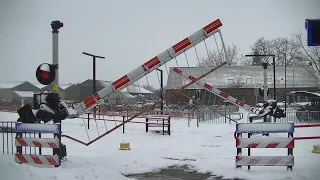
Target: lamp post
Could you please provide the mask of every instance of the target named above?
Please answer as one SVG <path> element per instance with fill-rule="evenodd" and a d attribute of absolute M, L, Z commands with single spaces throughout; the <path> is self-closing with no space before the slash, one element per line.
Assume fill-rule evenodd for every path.
<path fill-rule="evenodd" d="M 285 112 L 286 114 L 287 102 L 287 81 L 286 77 L 287 73 L 286 71 L 287 69 L 287 65 L 286 54 L 284 54 L 285 68 L 285 91 L 284 95 L 285 97 Z"/>
<path fill-rule="evenodd" d="M 160 89 L 161 93 L 160 95 L 161 101 L 161 103 L 160 107 L 161 111 L 161 114 L 163 114 L 163 104 L 164 106 L 163 97 L 163 70 L 157 68 L 156 70 L 160 72 L 160 83 L 161 91 Z"/>
<path fill-rule="evenodd" d="M 253 55 L 245 55 L 245 57 L 272 57 L 273 59 L 272 58 L 273 70 L 273 76 L 274 92 L 274 100 L 276 100 L 276 80 L 275 65 L 275 55 L 263 55 L 255 54 Z"/>
<path fill-rule="evenodd" d="M 105 57 L 91 54 L 86 52 L 81 53 L 88 56 L 89 56 L 93 58 L 93 94 L 96 93 L 96 58 L 105 59 Z M 95 120 L 96 117 L 96 107 L 94 107 L 93 110 L 93 116 Z M 90 118 L 88 118 L 88 130 L 89 128 L 89 124 Z"/>

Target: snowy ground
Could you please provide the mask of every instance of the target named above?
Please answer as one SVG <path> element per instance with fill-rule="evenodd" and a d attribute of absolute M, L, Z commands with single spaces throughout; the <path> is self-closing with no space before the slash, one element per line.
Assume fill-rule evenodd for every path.
<path fill-rule="evenodd" d="M 125 174 L 149 172 L 172 165 L 182 165 L 187 164 L 195 168 L 201 172 L 209 172 L 215 175 L 221 175 L 227 178 L 239 178 L 263 180 L 290 180 L 318 180 L 320 176 L 320 154 L 315 154 L 311 153 L 313 144 L 320 144 L 320 140 L 296 141 L 296 146 L 294 150 L 295 161 L 295 165 L 292 172 L 286 170 L 286 167 L 253 167 L 249 172 L 245 166 L 241 169 L 235 169 L 235 158 L 236 154 L 235 141 L 233 134 L 235 130 L 235 124 L 200 124 L 200 127 L 196 127 L 196 123 L 193 119 L 189 128 L 186 119 L 172 119 L 172 132 L 171 136 L 146 133 L 144 124 L 135 124 L 129 123 L 125 125 L 125 134 L 122 133 L 122 127 L 89 146 L 85 146 L 76 142 L 64 138 L 63 143 L 67 145 L 68 160 L 64 162 L 60 168 L 37 167 L 29 165 L 21 165 L 14 162 L 12 155 L 0 154 L 0 178 L 6 180 L 35 180 L 94 180 L 121 180 L 130 179 L 123 176 Z M 93 139 L 98 136 L 97 129 L 95 121 L 90 121 L 89 140 L 82 119 L 72 119 L 63 122 L 63 133 L 86 142 Z M 251 155 L 286 155 L 286 149 L 252 149 Z M 309 128 L 307 129 L 296 129 L 294 136 L 320 135 L 320 128 Z M 1 121 L 15 121 L 18 115 L 14 113 L 0 112 Z M 132 150 L 126 151 L 122 151 L 118 149 L 121 142 L 129 142 Z M 103 121 L 98 122 L 99 133 L 101 134 L 107 130 Z M 184 162 L 175 160 L 170 160 L 170 158 L 181 159 L 195 159 L 195 161 Z M 108 129 L 115 127 L 115 122 L 107 122 Z M 137 121 L 143 121 L 143 119 L 138 119 Z"/>

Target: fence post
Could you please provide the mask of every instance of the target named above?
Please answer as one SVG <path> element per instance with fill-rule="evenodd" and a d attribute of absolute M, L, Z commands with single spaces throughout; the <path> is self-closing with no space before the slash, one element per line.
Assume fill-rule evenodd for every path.
<path fill-rule="evenodd" d="M 146 118 L 146 132 L 148 132 L 148 118 Z"/>
<path fill-rule="evenodd" d="M 16 146 L 16 151 L 17 153 L 22 154 L 22 146 Z M 18 132 L 16 132 L 16 137 L 22 137 L 22 133 Z M 17 127 L 18 124 L 22 124 L 22 122 L 17 122 L 16 125 Z"/>
<path fill-rule="evenodd" d="M 226 123 L 227 117 L 226 119 L 227 113 L 227 107 L 223 108 L 225 109 L 225 117 L 224 115 L 225 122 L 223 123 Z"/>
<path fill-rule="evenodd" d="M 171 135 L 171 117 L 169 115 L 168 120 L 168 134 Z"/>
<path fill-rule="evenodd" d="M 163 132 L 163 136 L 165 133 L 165 119 L 163 117 L 162 122 Z"/>
<path fill-rule="evenodd" d="M 123 133 L 125 133 L 125 125 L 124 123 L 123 125 Z M 125 120 L 125 116 L 123 116 L 123 124 L 124 122 Z"/>

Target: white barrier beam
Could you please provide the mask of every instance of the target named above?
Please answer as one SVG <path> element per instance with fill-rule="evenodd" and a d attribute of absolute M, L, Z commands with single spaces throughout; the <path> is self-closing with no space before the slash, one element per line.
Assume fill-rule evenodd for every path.
<path fill-rule="evenodd" d="M 237 124 L 236 125 L 236 133 L 294 133 L 294 123 L 239 123 Z"/>
<path fill-rule="evenodd" d="M 16 132 L 27 133 L 60 133 L 60 128 L 61 124 L 60 123 L 52 124 L 36 124 L 22 123 L 18 122 L 17 124 L 16 122 L 15 130 Z"/>
<path fill-rule="evenodd" d="M 292 156 L 236 156 L 236 166 L 294 166 L 294 157 Z"/>

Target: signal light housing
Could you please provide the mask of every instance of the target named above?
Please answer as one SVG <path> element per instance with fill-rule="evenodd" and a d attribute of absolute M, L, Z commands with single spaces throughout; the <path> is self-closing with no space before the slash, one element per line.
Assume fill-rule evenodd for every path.
<path fill-rule="evenodd" d="M 56 73 L 55 71 L 57 67 L 56 65 L 52 65 L 47 63 L 43 63 L 39 65 L 36 71 L 36 77 L 39 82 L 40 83 L 44 85 L 48 85 L 52 83 L 55 79 Z"/>

